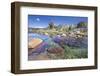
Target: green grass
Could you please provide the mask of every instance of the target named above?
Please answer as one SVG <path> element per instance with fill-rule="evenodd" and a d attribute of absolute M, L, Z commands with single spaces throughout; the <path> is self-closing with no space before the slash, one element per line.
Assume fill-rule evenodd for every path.
<path fill-rule="evenodd" d="M 83 48 L 70 47 L 66 45 L 64 45 L 65 53 L 64 54 L 64 58 L 67 59 L 74 59 L 78 58 L 76 59 L 81 58 L 87 58 L 88 52 L 87 54 L 87 49 Z"/>

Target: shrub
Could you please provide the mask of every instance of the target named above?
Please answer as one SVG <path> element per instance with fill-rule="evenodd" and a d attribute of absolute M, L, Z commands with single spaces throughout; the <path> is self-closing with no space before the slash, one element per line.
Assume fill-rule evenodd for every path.
<path fill-rule="evenodd" d="M 65 59 L 69 59 L 82 58 L 87 58 L 87 49 L 86 48 L 82 48 L 70 47 L 66 45 L 63 46 L 65 50 L 64 53 L 64 57 Z"/>

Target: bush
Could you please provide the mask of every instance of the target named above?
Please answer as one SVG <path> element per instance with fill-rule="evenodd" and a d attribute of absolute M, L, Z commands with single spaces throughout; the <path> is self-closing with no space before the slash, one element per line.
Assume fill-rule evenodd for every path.
<path fill-rule="evenodd" d="M 86 48 L 82 48 L 70 47 L 66 45 L 65 45 L 63 46 L 65 50 L 64 53 L 64 57 L 65 59 L 69 59 L 82 58 L 87 58 L 88 53 L 87 55 L 87 49 Z"/>

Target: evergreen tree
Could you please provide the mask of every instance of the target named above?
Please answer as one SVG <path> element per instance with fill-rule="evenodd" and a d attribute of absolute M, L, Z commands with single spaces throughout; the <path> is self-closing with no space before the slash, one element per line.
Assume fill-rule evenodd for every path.
<path fill-rule="evenodd" d="M 77 28 L 86 27 L 87 27 L 87 23 L 85 22 L 80 22 L 77 24 Z"/>

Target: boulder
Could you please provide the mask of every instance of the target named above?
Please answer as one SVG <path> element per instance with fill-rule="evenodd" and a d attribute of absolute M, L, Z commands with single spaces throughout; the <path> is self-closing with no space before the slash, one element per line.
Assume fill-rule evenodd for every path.
<path fill-rule="evenodd" d="M 63 33 L 62 36 L 66 37 L 66 34 Z"/>
<path fill-rule="evenodd" d="M 28 48 L 34 48 L 43 42 L 43 40 L 38 38 L 35 38 L 31 39 L 28 43 Z"/>
<path fill-rule="evenodd" d="M 50 53 L 58 54 L 56 53 L 62 53 L 64 51 L 63 48 L 59 47 L 53 47 L 52 49 L 52 47 L 46 50 Z"/>
<path fill-rule="evenodd" d="M 60 47 L 52 47 L 48 49 L 47 48 L 48 56 L 52 59 L 63 59 L 64 57 L 64 49 Z"/>

